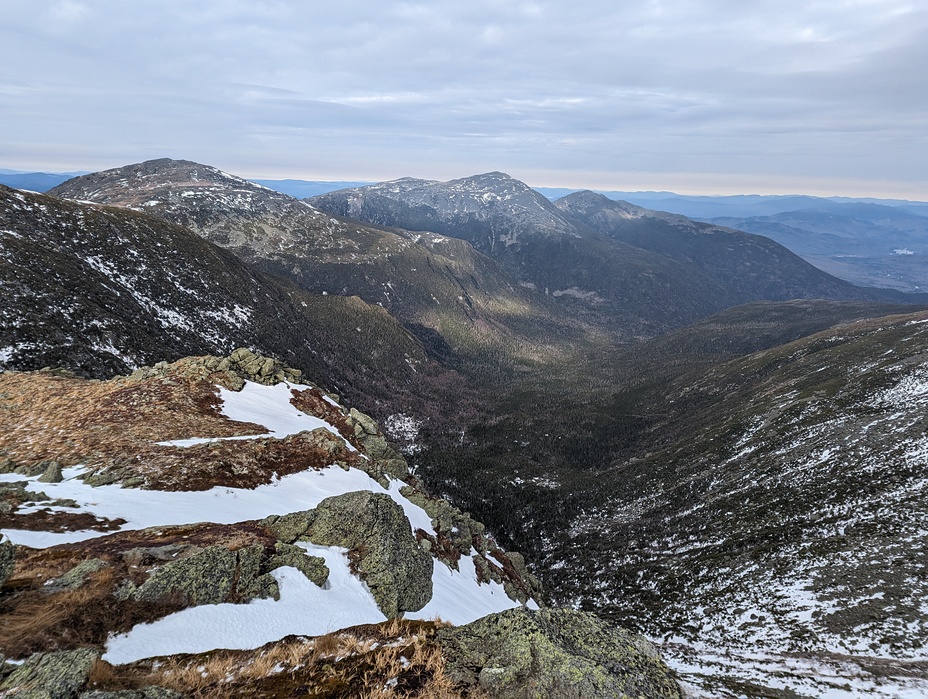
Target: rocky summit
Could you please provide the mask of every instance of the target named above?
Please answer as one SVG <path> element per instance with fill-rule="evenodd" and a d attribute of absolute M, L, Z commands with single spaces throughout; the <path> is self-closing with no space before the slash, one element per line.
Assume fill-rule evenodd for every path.
<path fill-rule="evenodd" d="M 427 490 L 369 416 L 339 404 L 335 397 L 276 360 L 240 348 L 229 356 L 188 357 L 101 382 L 48 372 L 0 373 L 0 675 L 0 694 L 11 697 L 220 697 L 294 696 L 313 686 L 313 696 L 358 696 L 381 686 L 380 696 L 556 696 L 603 697 L 634 690 L 636 696 L 682 697 L 678 684 L 648 642 L 589 615 L 543 610 L 543 588 L 518 554 L 505 552 L 481 523 Z M 483 655 L 475 644 L 495 618 L 508 629 L 504 646 Z M 535 651 L 549 654 L 552 664 L 526 662 Z M 568 688 L 578 674 L 591 678 Z"/>

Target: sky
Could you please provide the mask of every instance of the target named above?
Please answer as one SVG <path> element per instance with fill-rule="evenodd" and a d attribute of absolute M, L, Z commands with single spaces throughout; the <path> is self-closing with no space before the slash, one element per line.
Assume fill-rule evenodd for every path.
<path fill-rule="evenodd" d="M 928 3 L 923 0 L 641 0 L 615 1 L 430 0 L 423 2 L 280 0 L 0 0 L 0 168 L 48 171 L 98 170 L 165 156 L 194 160 L 246 177 L 374 181 L 409 176 L 444 180 L 498 169 L 536 186 L 625 190 L 667 190 L 690 194 L 789 193 L 928 199 Z"/>

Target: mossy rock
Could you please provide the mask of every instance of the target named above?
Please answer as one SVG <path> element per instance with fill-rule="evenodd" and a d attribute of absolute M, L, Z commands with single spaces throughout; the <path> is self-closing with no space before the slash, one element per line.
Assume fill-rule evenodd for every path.
<path fill-rule="evenodd" d="M 34 654 L 0 683 L 0 696 L 23 699 L 27 698 L 64 699 L 72 699 L 86 683 L 90 672 L 99 655 L 96 650 L 84 648 L 68 651 Z"/>
<path fill-rule="evenodd" d="M 298 546 L 278 542 L 276 546 L 276 554 L 270 557 L 265 564 L 265 569 L 269 572 L 280 567 L 289 566 L 297 569 L 316 585 L 322 587 L 328 579 L 330 571 L 323 558 L 310 555 L 303 549 Z"/>
<path fill-rule="evenodd" d="M 57 590 L 73 590 L 82 587 L 90 576 L 108 566 L 107 562 L 97 558 L 83 561 L 66 572 L 66 573 L 52 581 L 50 588 Z"/>
<path fill-rule="evenodd" d="M 592 614 L 573 610 L 539 610 L 515 609 L 485 617 L 465 626 L 442 629 L 437 634 L 449 677 L 459 690 L 482 692 L 492 699 L 535 699 L 565 697 L 573 699 L 602 699 L 618 697 L 657 699 L 683 699 L 682 690 L 652 644 L 643 638 L 608 624 Z"/>
<path fill-rule="evenodd" d="M 216 604 L 225 602 L 229 596 L 236 578 L 238 558 L 236 554 L 221 546 L 210 546 L 181 560 L 172 561 L 157 569 L 131 596 L 136 600 L 153 602 L 179 596 L 187 605 Z"/>
<path fill-rule="evenodd" d="M 390 619 L 408 611 L 416 611 L 425 606 L 432 597 L 432 557 L 420 547 L 412 534 L 410 524 L 401 507 L 387 495 L 365 491 L 359 491 L 328 498 L 322 501 L 315 510 L 316 516 L 306 536 L 313 543 L 325 546 L 340 546 L 350 549 L 357 572 L 367 584 L 381 611 Z"/>
<path fill-rule="evenodd" d="M 315 515 L 313 509 L 308 511 L 296 512 L 283 515 L 270 515 L 258 523 L 267 529 L 281 542 L 291 544 L 306 532 L 312 522 Z"/>

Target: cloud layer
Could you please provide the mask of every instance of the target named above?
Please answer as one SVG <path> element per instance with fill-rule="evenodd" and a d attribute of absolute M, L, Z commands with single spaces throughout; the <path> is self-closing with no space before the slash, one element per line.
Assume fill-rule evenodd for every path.
<path fill-rule="evenodd" d="M 391 3 L 351 0 L 337 4 L 291 0 L 159 0 L 6 0 L 0 35 L 0 87 L 3 166 L 65 170 L 114 166 L 155 156 L 186 157 L 246 175 L 342 179 L 375 179 L 408 175 L 445 178 L 500 168 L 535 184 L 629 188 L 672 188 L 703 192 L 729 190 L 823 191 L 928 197 L 928 7 L 903 0 L 794 1 L 640 0 L 632 3 L 477 0 Z"/>

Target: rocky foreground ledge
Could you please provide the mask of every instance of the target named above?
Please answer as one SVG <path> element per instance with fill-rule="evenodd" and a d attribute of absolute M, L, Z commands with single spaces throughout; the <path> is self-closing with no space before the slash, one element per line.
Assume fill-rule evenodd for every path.
<path fill-rule="evenodd" d="M 336 397 L 306 382 L 300 372 L 244 349 L 225 357 L 195 357 L 144 369 L 109 381 L 91 381 L 47 371 L 0 375 L 0 696 L 69 699 L 204 697 L 682 697 L 680 688 L 650 643 L 583 612 L 542 609 L 542 587 L 519 554 L 503 551 L 481 523 L 425 489 L 370 416 L 342 407 Z"/>

